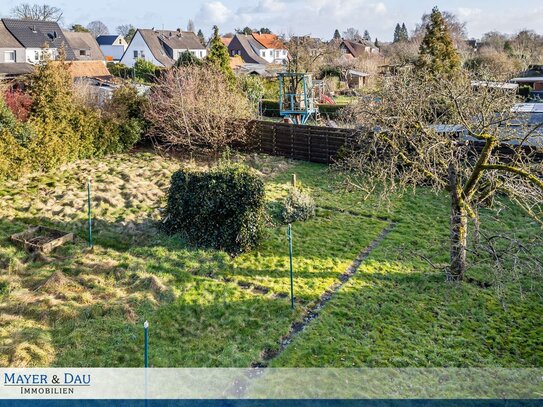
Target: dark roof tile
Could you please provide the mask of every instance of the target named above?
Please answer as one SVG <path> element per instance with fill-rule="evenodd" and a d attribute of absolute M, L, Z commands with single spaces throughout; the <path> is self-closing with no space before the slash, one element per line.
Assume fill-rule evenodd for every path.
<path fill-rule="evenodd" d="M 19 20 L 11 19 L 3 19 L 4 25 L 15 38 L 26 48 L 41 48 L 45 46 L 58 49 L 64 46 L 67 60 L 74 60 L 75 56 L 66 39 L 60 27 L 56 22 L 42 21 Z"/>

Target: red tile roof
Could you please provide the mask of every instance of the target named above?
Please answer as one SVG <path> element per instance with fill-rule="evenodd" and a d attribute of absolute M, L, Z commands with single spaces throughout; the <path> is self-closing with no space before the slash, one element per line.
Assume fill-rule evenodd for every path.
<path fill-rule="evenodd" d="M 254 39 L 260 43 L 260 44 L 266 48 L 271 49 L 284 49 L 286 48 L 282 41 L 279 39 L 277 35 L 273 34 L 255 34 L 253 33 L 252 35 Z"/>

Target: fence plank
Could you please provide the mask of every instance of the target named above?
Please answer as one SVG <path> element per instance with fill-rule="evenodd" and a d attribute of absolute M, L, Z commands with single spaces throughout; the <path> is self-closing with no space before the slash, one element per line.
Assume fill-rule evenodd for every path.
<path fill-rule="evenodd" d="M 297 125 L 279 122 L 253 121 L 248 128 L 251 140 L 249 144 L 253 146 L 257 146 L 258 151 L 266 154 L 284 156 L 290 158 L 321 163 L 331 163 L 337 153 L 349 140 L 353 138 L 354 131 L 351 129 L 331 128 L 315 126 Z"/>

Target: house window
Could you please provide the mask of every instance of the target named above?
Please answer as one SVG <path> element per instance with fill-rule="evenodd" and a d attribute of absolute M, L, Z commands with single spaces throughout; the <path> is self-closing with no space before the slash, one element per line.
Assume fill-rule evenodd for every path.
<path fill-rule="evenodd" d="M 79 56 L 85 56 L 87 55 L 87 51 L 85 50 L 80 50 L 79 54 L 81 55 Z"/>
<path fill-rule="evenodd" d="M 34 58 L 35 60 L 39 60 L 40 58 L 40 56 L 39 51 L 35 51 Z"/>
<path fill-rule="evenodd" d="M 134 59 L 137 59 L 138 57 L 138 52 L 136 49 L 134 52 L 133 50 L 133 55 Z"/>
<path fill-rule="evenodd" d="M 6 51 L 4 54 L 4 61 L 7 62 L 15 62 L 16 58 L 16 51 Z"/>
<path fill-rule="evenodd" d="M 269 52 L 269 56 L 272 57 L 273 57 L 273 52 L 271 49 Z"/>
<path fill-rule="evenodd" d="M 145 53 L 142 49 L 140 52 L 140 57 L 143 59 L 145 59 Z"/>
<path fill-rule="evenodd" d="M 203 56 L 203 51 L 199 51 L 199 55 L 201 59 Z"/>

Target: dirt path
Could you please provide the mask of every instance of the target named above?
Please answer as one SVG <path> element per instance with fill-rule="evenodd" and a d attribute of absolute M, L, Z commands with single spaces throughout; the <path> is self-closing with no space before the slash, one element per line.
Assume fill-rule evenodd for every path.
<path fill-rule="evenodd" d="M 288 334 L 281 339 L 280 346 L 278 350 L 265 349 L 261 354 L 261 360 L 252 363 L 251 367 L 267 367 L 270 361 L 280 355 L 290 343 L 292 343 L 296 336 L 306 328 L 312 321 L 318 317 L 322 309 L 333 297 L 349 280 L 358 270 L 363 262 L 389 233 L 398 225 L 390 220 L 388 224 L 380 233 L 369 245 L 361 251 L 345 272 L 338 277 L 340 281 L 330 286 L 327 290 L 320 298 L 316 305 L 312 308 L 306 311 L 302 321 L 295 321 L 291 326 Z"/>

